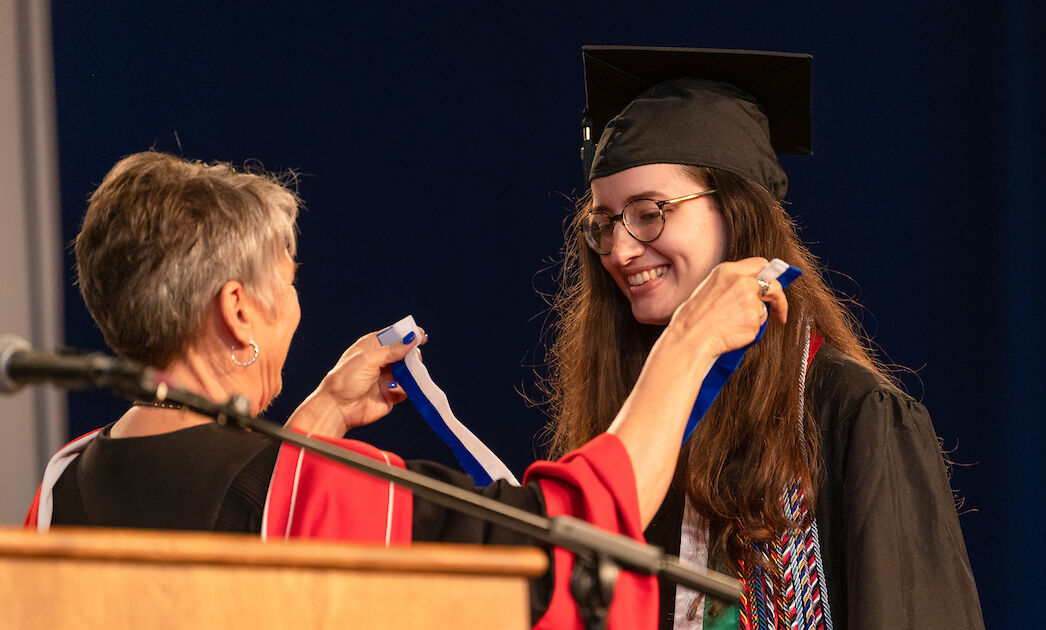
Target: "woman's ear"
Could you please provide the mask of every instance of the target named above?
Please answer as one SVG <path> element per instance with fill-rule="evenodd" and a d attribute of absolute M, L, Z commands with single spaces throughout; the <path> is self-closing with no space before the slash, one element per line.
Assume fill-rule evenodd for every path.
<path fill-rule="evenodd" d="M 252 337 L 253 319 L 255 315 L 255 311 L 242 284 L 237 281 L 229 281 L 223 285 L 216 299 L 219 317 L 229 334 L 240 346 L 247 346 Z"/>

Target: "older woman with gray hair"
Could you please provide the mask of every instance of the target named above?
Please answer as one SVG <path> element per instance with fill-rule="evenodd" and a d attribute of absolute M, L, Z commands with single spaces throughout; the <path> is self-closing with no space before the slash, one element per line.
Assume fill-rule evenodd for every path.
<path fill-rule="evenodd" d="M 183 388 L 217 401 L 245 395 L 253 415 L 262 412 L 281 389 L 283 364 L 301 313 L 294 285 L 298 196 L 272 175 L 239 171 L 226 164 L 205 164 L 151 151 L 128 156 L 116 164 L 92 195 L 75 248 L 79 283 L 85 302 L 111 348 L 121 356 L 164 369 Z M 393 543 L 417 540 L 494 543 L 529 543 L 525 538 L 411 497 L 410 493 L 260 435 L 223 428 L 185 408 L 138 400 L 119 419 L 65 446 L 51 461 L 26 523 L 41 529 L 57 524 L 258 532 L 265 536 L 317 537 Z M 538 462 L 529 469 L 522 488 L 498 481 L 479 492 L 538 514 L 570 513 L 608 529 L 641 538 L 670 484 L 681 436 L 702 379 L 717 356 L 750 343 L 767 317 L 767 303 L 776 322 L 784 323 L 788 306 L 779 283 L 768 287 L 755 278 L 767 261 L 755 258 L 719 266 L 679 309 L 652 350 L 633 391 L 608 431 L 555 463 Z M 405 357 L 421 340 L 409 333 L 400 344 L 381 346 L 373 332 L 357 340 L 289 419 L 287 424 L 355 451 L 472 489 L 470 477 L 429 462 L 404 462 L 393 454 L 341 437 L 351 428 L 382 418 L 403 395 L 391 382 L 386 366 Z M 568 627 L 580 621 L 566 590 L 573 558 L 556 549 L 554 571 L 532 585 L 532 617 L 543 626 Z M 650 627 L 656 623 L 656 589 L 651 578 L 625 574 L 619 583 L 611 627 Z"/>
<path fill-rule="evenodd" d="M 75 247 L 79 287 L 88 308 L 110 347 L 120 356 L 164 369 L 181 387 L 220 402 L 240 393 L 248 399 L 252 415 L 261 413 L 282 388 L 282 367 L 300 316 L 295 280 L 296 221 L 301 199 L 273 175 L 237 171 L 228 164 L 204 164 L 153 151 L 128 156 L 115 165 L 92 195 Z M 52 491 L 53 523 L 258 531 L 278 447 L 269 438 L 223 430 L 208 418 L 170 404 L 136 401 L 122 417 L 92 436 L 73 465 L 65 466 Z M 403 358 L 419 340 L 383 347 L 372 333 L 357 340 L 288 422 L 322 435 L 343 435 L 348 429 L 380 418 L 405 395 L 380 384 L 391 381 L 385 365 Z"/>
<path fill-rule="evenodd" d="M 281 390 L 281 369 L 300 317 L 295 281 L 296 225 L 300 199 L 275 177 L 236 171 L 228 165 L 188 162 L 162 153 L 146 152 L 120 160 L 93 195 L 75 246 L 79 283 L 86 303 L 111 348 L 122 356 L 165 369 L 178 381 L 218 401 L 238 392 L 248 396 L 253 414 L 259 414 Z M 337 369 L 297 413 L 317 423 L 319 414 L 342 431 L 382 416 L 403 394 L 377 388 L 375 366 L 404 358 L 406 346 L 383 348 L 370 335 L 361 340 L 344 359 L 370 368 L 357 383 L 340 378 L 353 369 Z M 141 433 L 158 411 L 140 406 L 114 426 L 115 435 Z M 205 420 L 186 413 L 178 415 L 186 424 L 199 424 Z"/>

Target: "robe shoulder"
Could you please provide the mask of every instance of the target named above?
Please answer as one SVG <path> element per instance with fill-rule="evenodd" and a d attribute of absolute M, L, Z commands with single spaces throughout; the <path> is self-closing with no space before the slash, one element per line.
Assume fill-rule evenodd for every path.
<path fill-rule="evenodd" d="M 830 605 L 835 626 L 855 630 L 884 630 L 888 628 L 931 627 L 978 630 L 984 628 L 975 581 L 971 570 L 940 445 L 927 409 L 879 375 L 827 344 L 817 355 L 811 371 L 810 398 L 821 436 L 822 482 L 816 510 Z"/>
<path fill-rule="evenodd" d="M 882 376 L 826 342 L 819 351 L 811 368 L 808 394 L 815 408 L 816 419 L 822 432 L 831 432 L 849 428 L 858 416 L 882 405 L 895 406 L 901 412 L 911 411 L 928 419 L 928 413 L 923 405 L 901 390 Z"/>

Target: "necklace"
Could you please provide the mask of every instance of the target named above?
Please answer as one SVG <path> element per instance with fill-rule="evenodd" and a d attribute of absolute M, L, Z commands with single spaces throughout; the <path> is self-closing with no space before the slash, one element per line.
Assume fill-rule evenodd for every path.
<path fill-rule="evenodd" d="M 134 406 L 141 406 L 168 409 L 181 410 L 185 408 L 182 404 L 166 402 L 160 402 L 140 400 L 135 400 L 130 403 Z"/>

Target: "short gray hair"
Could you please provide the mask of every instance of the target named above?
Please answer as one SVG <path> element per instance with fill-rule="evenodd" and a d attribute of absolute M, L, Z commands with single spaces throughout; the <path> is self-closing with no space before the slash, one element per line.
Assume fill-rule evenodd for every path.
<path fill-rule="evenodd" d="M 162 368 L 183 354 L 203 330 L 208 306 L 227 281 L 237 280 L 266 308 L 273 312 L 280 257 L 296 255 L 296 218 L 302 202 L 288 185 L 294 175 L 279 177 L 265 172 L 239 170 L 227 163 L 207 164 L 149 150 L 123 158 L 110 171 L 92 195 L 75 246 L 78 283 L 86 304 L 110 347 L 121 356 Z"/>

